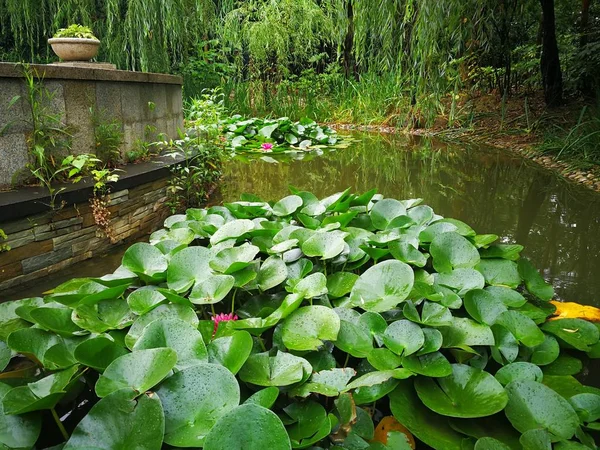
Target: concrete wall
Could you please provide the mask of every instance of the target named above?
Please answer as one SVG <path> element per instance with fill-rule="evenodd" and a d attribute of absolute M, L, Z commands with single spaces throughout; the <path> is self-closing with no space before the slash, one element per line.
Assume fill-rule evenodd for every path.
<path fill-rule="evenodd" d="M 54 96 L 47 106 L 49 113 L 61 115 L 72 134 L 71 153 L 94 153 L 95 147 L 94 131 L 90 106 L 108 119 L 116 119 L 121 125 L 124 140 L 121 150 L 123 154 L 134 147 L 137 140 L 153 141 L 158 133 L 164 133 L 171 138 L 177 138 L 177 128 L 183 129 L 182 92 L 182 78 L 170 75 L 54 65 L 31 65 L 32 70 L 43 78 L 43 84 Z M 32 130 L 29 104 L 24 100 L 26 93 L 22 70 L 11 63 L 0 63 L 0 134 L 0 187 L 9 185 L 15 173 L 22 169 L 28 161 L 27 139 Z M 9 104 L 16 95 L 22 98 L 9 108 Z M 156 133 L 148 133 L 149 127 L 155 129 Z"/>
<path fill-rule="evenodd" d="M 10 251 L 0 253 L 0 292 L 53 273 L 84 260 L 108 251 L 112 246 L 138 239 L 163 226 L 164 219 L 170 214 L 169 208 L 165 205 L 166 197 L 167 177 L 123 189 L 117 190 L 111 194 L 111 200 L 108 208 L 111 213 L 111 222 L 114 240 L 99 235 L 89 203 L 85 201 L 65 207 L 57 211 L 50 211 L 9 221 L 2 221 L 2 209 L 9 206 L 0 207 L 0 226 L 8 236 L 8 240 L 2 242 L 12 246 Z"/>

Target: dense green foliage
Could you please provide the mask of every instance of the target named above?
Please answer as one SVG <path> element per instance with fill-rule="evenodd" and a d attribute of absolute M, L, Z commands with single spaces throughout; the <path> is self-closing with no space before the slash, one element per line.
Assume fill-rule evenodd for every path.
<path fill-rule="evenodd" d="M 199 447 L 209 450 L 244 448 L 249 450 L 305 448 L 407 450 L 407 435 L 394 428 L 375 434 L 375 425 L 391 414 L 418 439 L 436 449 L 552 449 L 597 448 L 588 430 L 598 430 L 600 390 L 582 385 L 572 376 L 583 370 L 583 360 L 599 356 L 599 328 L 582 319 L 547 320 L 554 313 L 553 290 L 526 259 L 520 257 L 521 245 L 496 243 L 498 236 L 478 234 L 464 222 L 440 216 L 419 200 L 400 201 L 370 192 L 359 195 L 346 191 L 318 200 L 313 194 L 292 189 L 292 195 L 270 204 L 253 195 L 244 195 L 241 201 L 171 216 L 147 243 L 136 243 L 124 253 L 121 268 L 103 278 L 70 280 L 42 297 L 0 304 L 0 361 L 3 371 L 0 386 L 0 444 L 10 448 L 44 447 L 66 441 L 65 449 Z M 49 433 L 53 417 L 63 436 Z"/>

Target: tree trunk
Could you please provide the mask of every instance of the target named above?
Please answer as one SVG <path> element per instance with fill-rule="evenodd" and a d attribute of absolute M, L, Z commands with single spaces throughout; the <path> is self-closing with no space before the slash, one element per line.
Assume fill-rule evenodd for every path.
<path fill-rule="evenodd" d="M 563 96 L 562 77 L 556 33 L 555 16 L 554 0 L 540 0 L 542 8 L 543 20 L 543 33 L 541 63 L 541 69 L 545 100 L 546 104 L 551 107 L 562 105 Z"/>
<path fill-rule="evenodd" d="M 356 65 L 353 53 L 354 29 L 354 20 L 352 0 L 348 0 L 347 7 L 348 26 L 344 42 L 343 53 L 343 64 L 346 77 L 352 76 L 356 79 L 358 79 L 358 74 L 356 69 Z"/>

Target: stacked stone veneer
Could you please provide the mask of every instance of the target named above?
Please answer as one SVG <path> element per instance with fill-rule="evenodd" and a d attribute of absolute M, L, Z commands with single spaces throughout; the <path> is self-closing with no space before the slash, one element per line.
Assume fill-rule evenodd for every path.
<path fill-rule="evenodd" d="M 53 96 L 46 106 L 48 113 L 61 114 L 63 121 L 72 135 L 71 149 L 73 153 L 95 153 L 94 129 L 90 106 L 105 120 L 115 119 L 122 125 L 123 143 L 121 150 L 123 154 L 135 147 L 139 141 L 152 141 L 161 132 L 172 138 L 176 138 L 178 128 L 183 129 L 182 95 L 182 77 L 168 75 L 93 68 L 88 66 L 76 67 L 60 65 L 30 65 L 32 71 L 42 77 L 43 85 Z M 11 184 L 14 174 L 23 169 L 28 161 L 27 138 L 31 131 L 31 112 L 26 100 L 25 80 L 21 69 L 11 63 L 0 63 L 0 130 L 4 130 L 0 137 L 0 188 Z M 12 107 L 8 107 L 12 99 L 17 96 L 22 97 Z"/>
<path fill-rule="evenodd" d="M 108 208 L 112 217 L 113 239 L 100 237 L 88 202 L 65 207 L 58 211 L 41 213 L 30 217 L 22 218 L 9 222 L 3 222 L 0 209 L 0 228 L 4 230 L 8 236 L 7 244 L 11 246 L 11 251 L 0 253 L 0 291 L 13 287 L 50 274 L 86 259 L 105 252 L 114 245 L 138 239 L 161 227 L 169 212 L 165 204 L 167 179 L 163 178 L 130 188 L 112 192 Z"/>

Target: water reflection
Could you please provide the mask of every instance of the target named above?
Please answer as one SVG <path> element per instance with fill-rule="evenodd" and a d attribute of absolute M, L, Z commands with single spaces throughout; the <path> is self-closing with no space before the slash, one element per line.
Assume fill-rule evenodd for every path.
<path fill-rule="evenodd" d="M 520 158 L 499 150 L 470 146 L 449 145 L 426 139 L 370 135 L 363 138 L 349 149 L 328 153 L 319 158 L 307 154 L 303 161 L 292 161 L 276 164 L 259 160 L 249 164 L 242 161 L 235 161 L 227 165 L 221 196 L 224 201 L 237 200 L 242 192 L 252 192 L 270 201 L 286 195 L 290 184 L 323 196 L 351 187 L 355 191 L 365 191 L 374 187 L 382 194 L 399 198 L 421 197 L 440 214 L 460 219 L 470 224 L 480 233 L 495 233 L 508 242 L 516 242 L 526 245 L 525 253 L 542 270 L 562 299 L 600 305 L 600 300 L 594 293 L 600 290 L 600 277 L 596 276 L 600 269 L 600 240 L 596 239 L 600 231 L 600 195 L 569 185 L 548 172 Z"/>

